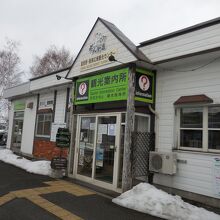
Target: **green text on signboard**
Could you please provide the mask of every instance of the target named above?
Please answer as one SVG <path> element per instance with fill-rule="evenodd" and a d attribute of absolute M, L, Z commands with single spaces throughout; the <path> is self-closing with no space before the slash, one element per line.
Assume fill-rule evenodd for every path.
<path fill-rule="evenodd" d="M 76 105 L 83 104 L 96 103 L 103 102 L 116 101 L 125 100 L 127 99 L 128 91 L 128 68 L 123 68 L 125 69 L 122 69 L 89 77 L 80 79 L 76 81 L 75 102 Z"/>
<path fill-rule="evenodd" d="M 93 76 L 85 78 L 80 79 L 76 81 L 75 100 L 75 105 L 96 103 L 114 101 L 127 100 L 128 94 L 128 68 L 118 70 L 114 71 Z M 150 71 L 137 68 L 135 76 L 135 100 L 141 102 L 150 103 L 154 103 L 154 91 L 155 77 L 154 73 Z"/>

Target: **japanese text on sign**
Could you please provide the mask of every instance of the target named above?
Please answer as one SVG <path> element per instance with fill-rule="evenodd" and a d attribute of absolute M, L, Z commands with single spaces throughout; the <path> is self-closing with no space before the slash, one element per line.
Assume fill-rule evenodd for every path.
<path fill-rule="evenodd" d="M 124 68 L 124 69 L 114 71 L 82 79 L 79 79 L 76 83 L 76 91 L 75 104 L 81 104 L 94 103 L 112 101 L 122 100 L 126 100 L 127 98 L 128 74 L 128 68 Z"/>

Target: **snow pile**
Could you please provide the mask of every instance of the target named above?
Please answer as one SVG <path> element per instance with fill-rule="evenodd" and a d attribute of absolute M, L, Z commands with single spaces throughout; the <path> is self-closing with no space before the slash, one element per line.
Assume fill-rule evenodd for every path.
<path fill-rule="evenodd" d="M 155 187 L 147 183 L 140 183 L 132 189 L 122 194 L 118 197 L 112 200 L 115 203 L 122 206 L 155 216 L 157 216 L 165 219 L 174 220 L 220 220 L 220 216 L 212 212 L 210 212 L 202 208 L 199 208 L 183 201 L 180 196 L 173 196 L 161 190 L 156 189 Z"/>
<path fill-rule="evenodd" d="M 0 160 L 6 163 L 14 165 L 27 171 L 28 172 L 36 174 L 45 175 L 51 176 L 52 170 L 50 166 L 50 161 L 43 161 L 45 160 L 39 161 L 31 161 L 24 158 L 22 158 L 14 154 L 13 153 L 11 150 L 6 149 L 2 149 L 1 151 L 0 149 Z"/>

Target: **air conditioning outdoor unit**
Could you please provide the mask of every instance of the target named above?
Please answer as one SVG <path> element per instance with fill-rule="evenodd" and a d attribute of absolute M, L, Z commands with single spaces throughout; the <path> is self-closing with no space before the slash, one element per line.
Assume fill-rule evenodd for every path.
<path fill-rule="evenodd" d="M 177 154 L 175 153 L 159 152 L 155 152 L 151 151 L 150 153 L 149 162 L 149 169 L 151 172 L 155 172 L 160 173 L 172 175 L 176 173 L 177 163 Z"/>

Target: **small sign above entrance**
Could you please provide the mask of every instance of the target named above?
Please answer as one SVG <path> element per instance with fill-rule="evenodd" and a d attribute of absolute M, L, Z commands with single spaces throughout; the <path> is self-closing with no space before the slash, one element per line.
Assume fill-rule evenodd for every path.
<path fill-rule="evenodd" d="M 18 100 L 14 102 L 14 110 L 17 110 L 15 111 L 20 110 L 24 110 L 25 108 L 25 101 L 21 100 L 23 101 Z"/>
<path fill-rule="evenodd" d="M 114 101 L 125 100 L 127 99 L 128 89 L 128 68 L 123 68 L 125 69 L 122 69 L 89 77 L 80 79 L 76 81 L 75 102 L 74 104 L 78 105 L 83 104 L 96 103 Z"/>
<path fill-rule="evenodd" d="M 135 96 L 135 100 L 148 103 L 153 103 L 154 101 L 154 73 L 151 72 L 146 70 L 138 69 L 136 71 Z"/>

